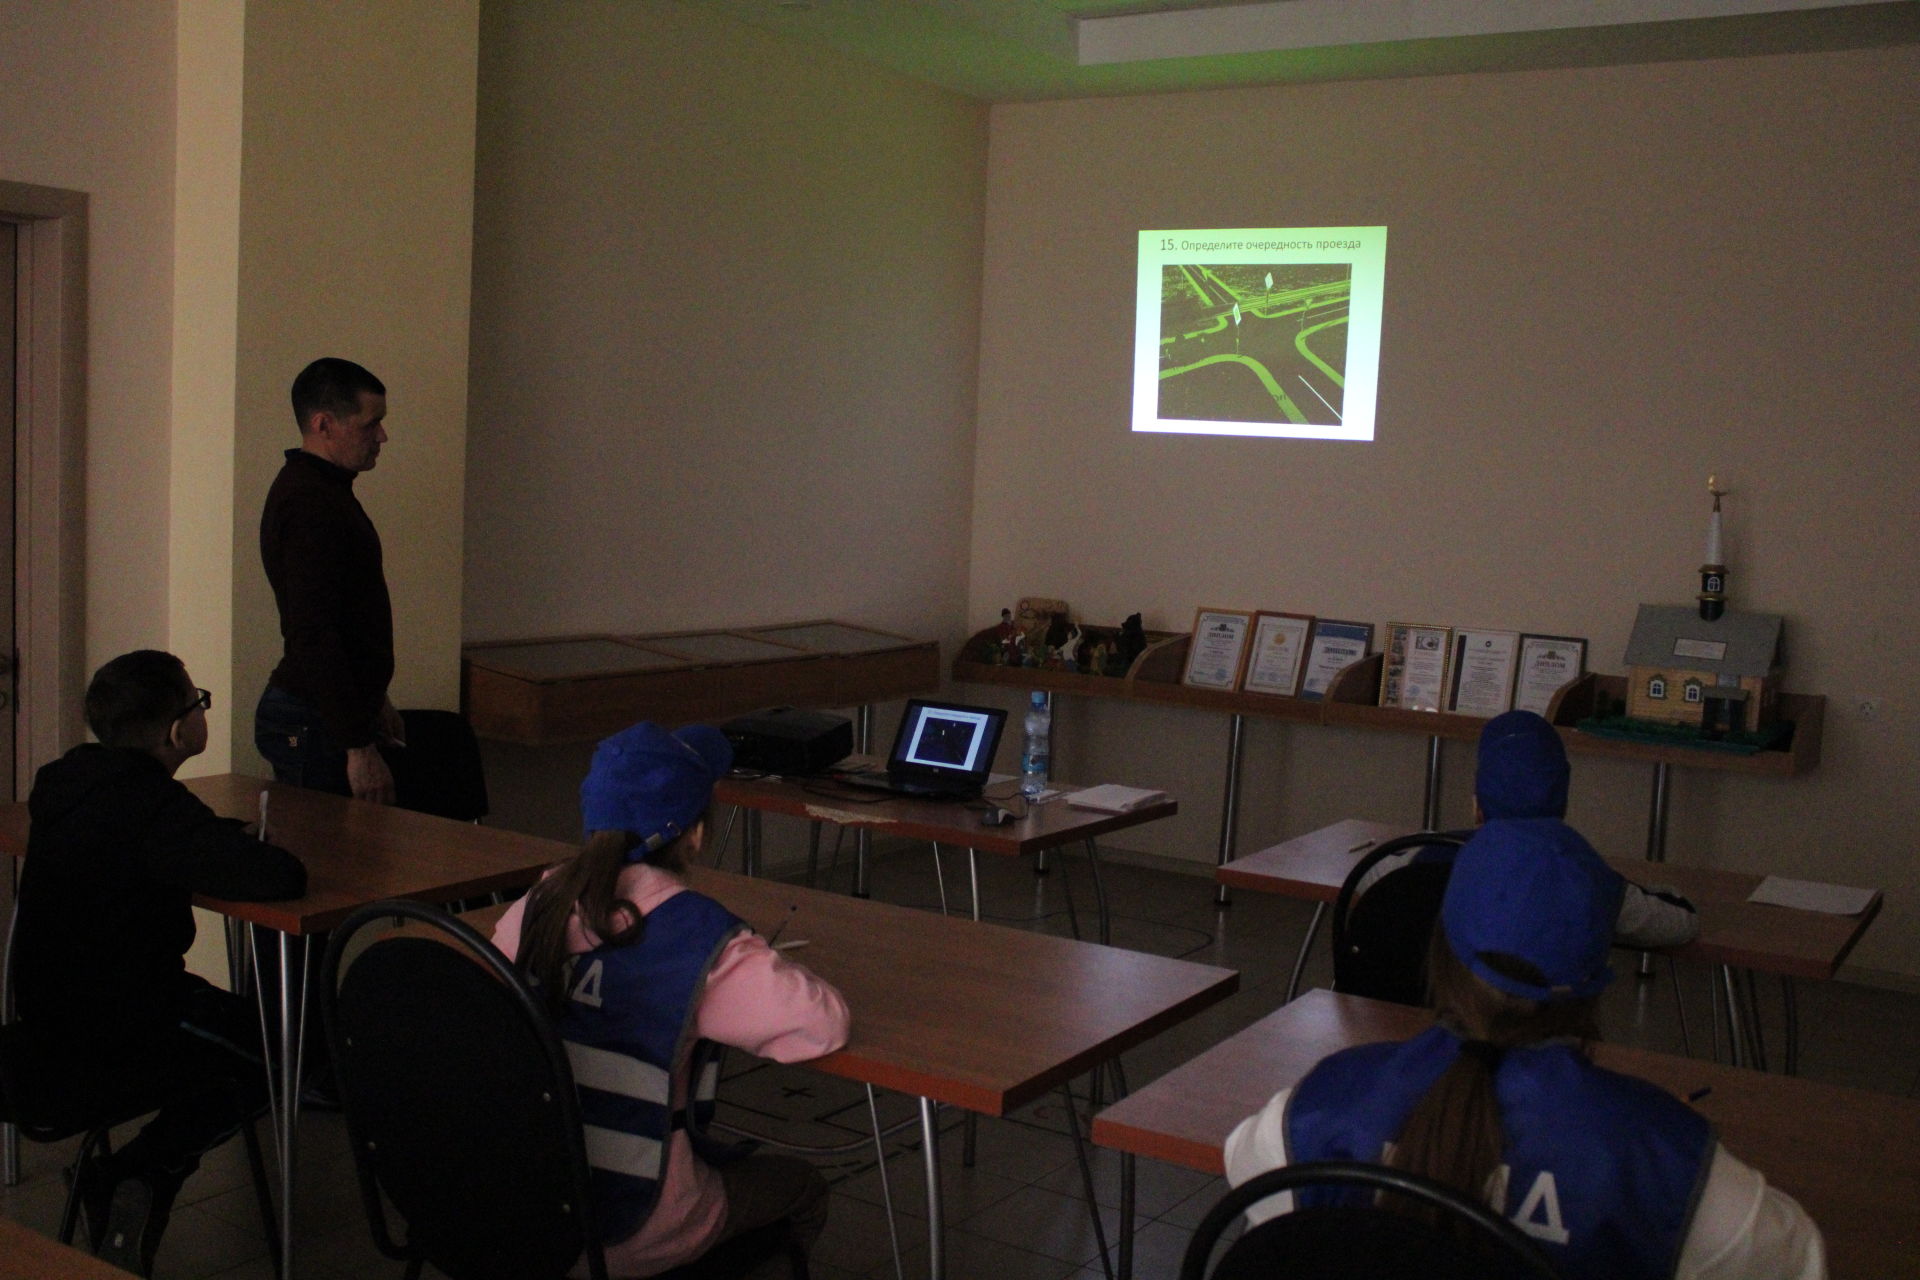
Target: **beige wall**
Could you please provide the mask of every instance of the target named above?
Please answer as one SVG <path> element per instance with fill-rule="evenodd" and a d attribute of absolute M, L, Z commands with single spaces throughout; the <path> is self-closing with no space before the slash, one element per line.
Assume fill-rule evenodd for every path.
<path fill-rule="evenodd" d="M 394 611 L 398 667 L 391 695 L 399 706 L 457 706 L 475 100 L 478 25 L 477 0 L 416 5 L 367 0 L 318 7 L 286 0 L 251 0 L 245 28 L 246 85 L 241 166 L 235 479 L 230 525 L 236 699 L 245 711 L 234 725 L 236 767 L 262 769 L 251 743 L 251 707 L 281 651 L 276 612 L 259 564 L 257 516 L 284 449 L 299 443 L 286 393 L 295 373 L 317 355 L 338 355 L 364 363 L 387 383 L 390 437 L 377 469 L 356 481 L 356 493 L 381 532 Z"/>
<path fill-rule="evenodd" d="M 96 0 L 50 5 L 31 0 L 0 0 L 0 179 L 82 191 L 90 197 L 86 527 L 87 670 L 118 652 L 167 642 L 173 166 L 175 30 L 173 5 Z"/>
<path fill-rule="evenodd" d="M 466 630 L 470 639 L 602 629 L 646 630 L 834 616 L 930 635 L 956 634 L 964 619 L 986 109 L 956 96 L 673 5 L 492 3 L 484 9 L 467 515 Z"/>
<path fill-rule="evenodd" d="M 1790 689 L 1829 694 L 1825 761 L 1811 776 L 1781 782 L 1677 770 L 1670 847 L 1674 859 L 1888 887 L 1888 908 L 1855 957 L 1864 966 L 1920 975 L 1920 877 L 1911 859 L 1920 746 L 1908 673 L 1920 662 L 1920 610 L 1909 587 L 1920 542 L 1912 416 L 1920 397 L 1920 278 L 1916 272 L 1920 51 L 1907 49 L 1013 106 L 993 110 L 969 618 L 979 627 L 1020 594 L 1059 594 L 1094 621 L 1144 609 L 1148 625 L 1184 629 L 1203 603 L 1590 636 L 1595 668 L 1617 672 L 1636 603 L 1686 600 L 1697 587 L 1710 470 L 1732 489 L 1726 522 L 1734 603 L 1787 615 Z M 1130 435 L 1127 430 L 1135 233 L 1141 229 L 1344 224 L 1390 227 L 1377 439 L 1370 445 Z M 1347 814 L 1418 819 L 1423 739 L 1252 724 L 1241 845 L 1248 850 Z M 1139 846 L 1196 860 L 1211 857 L 1226 726 L 1217 716 L 1076 704 L 1063 709 L 1063 762 L 1073 775 L 1170 786 L 1187 802 L 1179 821 L 1141 832 Z M 1573 819 L 1610 851 L 1635 851 L 1644 839 L 1649 769 L 1577 758 Z M 1470 754 L 1449 750 L 1447 821 L 1467 819 Z"/>

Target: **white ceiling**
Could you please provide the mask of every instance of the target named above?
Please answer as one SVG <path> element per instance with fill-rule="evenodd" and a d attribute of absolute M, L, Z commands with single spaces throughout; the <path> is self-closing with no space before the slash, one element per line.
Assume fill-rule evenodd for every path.
<path fill-rule="evenodd" d="M 982 100 L 1003 101 L 1171 91 L 1215 87 L 1733 56 L 1920 42 L 1920 0 L 680 0 L 686 4 L 844 53 Z"/>

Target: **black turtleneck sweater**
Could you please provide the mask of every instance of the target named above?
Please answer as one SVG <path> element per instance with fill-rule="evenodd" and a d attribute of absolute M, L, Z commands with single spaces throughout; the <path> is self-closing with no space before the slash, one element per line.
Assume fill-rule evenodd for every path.
<path fill-rule="evenodd" d="M 342 748 L 362 747 L 373 741 L 394 669 L 392 618 L 378 533 L 351 491 L 355 473 L 301 449 L 291 449 L 267 496 L 260 527 L 262 561 L 277 602 L 284 654 L 269 681 L 317 710 L 328 738 Z"/>

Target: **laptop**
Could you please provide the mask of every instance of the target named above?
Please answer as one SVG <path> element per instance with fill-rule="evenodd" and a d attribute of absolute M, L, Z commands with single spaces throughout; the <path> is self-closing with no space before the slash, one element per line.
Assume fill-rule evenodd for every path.
<path fill-rule="evenodd" d="M 839 780 L 854 785 L 909 795 L 961 799 L 978 797 L 986 783 L 1007 716 L 1004 710 L 916 699 L 908 700 L 884 772 L 838 774 Z"/>

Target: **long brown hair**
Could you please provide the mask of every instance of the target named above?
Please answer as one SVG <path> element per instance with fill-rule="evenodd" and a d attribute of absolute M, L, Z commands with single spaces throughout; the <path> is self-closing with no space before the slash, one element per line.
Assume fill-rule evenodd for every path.
<path fill-rule="evenodd" d="M 1402 1127 L 1390 1165 L 1439 1181 L 1479 1202 L 1500 1162 L 1505 1140 L 1493 1085 L 1499 1055 L 1509 1049 L 1550 1039 L 1574 1038 L 1584 1046 L 1597 1037 L 1597 997 L 1548 1003 L 1510 995 L 1479 979 L 1456 957 L 1441 928 L 1435 928 L 1428 963 L 1437 1018 L 1467 1042 L 1464 1049 L 1415 1106 Z M 1545 985 L 1540 974 L 1529 963 L 1512 956 L 1485 954 L 1481 958 L 1491 967 L 1518 980 Z"/>
<path fill-rule="evenodd" d="M 607 945 L 621 946 L 639 940 L 646 924 L 639 907 L 618 895 L 618 879 L 640 838 L 626 831 L 604 830 L 590 833 L 579 852 L 544 878 L 527 894 L 517 965 L 538 988 L 550 1011 L 558 1016 L 565 1008 L 569 925 L 577 909 L 580 924 Z M 683 872 L 686 866 L 679 847 L 685 835 L 646 854 L 644 861 L 671 872 Z"/>

